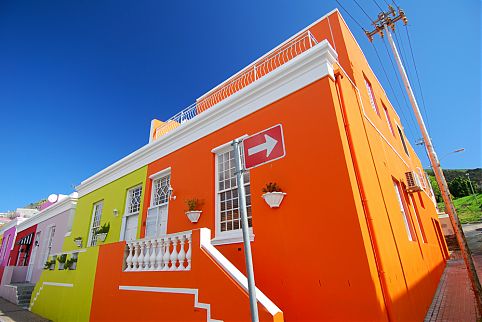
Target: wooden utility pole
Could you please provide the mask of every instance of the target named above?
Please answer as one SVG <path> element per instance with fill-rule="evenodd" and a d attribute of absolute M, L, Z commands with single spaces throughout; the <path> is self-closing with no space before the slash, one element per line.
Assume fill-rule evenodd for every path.
<path fill-rule="evenodd" d="M 424 144 L 439 187 L 444 201 L 446 211 L 452 224 L 465 264 L 467 268 L 472 287 L 476 300 L 479 313 L 482 315 L 482 289 L 473 261 L 470 249 L 469 248 L 453 203 L 451 199 L 449 189 L 438 158 L 436 154 L 430 137 L 427 130 L 406 72 L 397 49 L 393 40 L 390 30 L 395 31 L 395 22 L 402 20 L 405 25 L 407 24 L 407 19 L 403 10 L 399 8 L 396 10 L 389 4 L 388 11 L 379 13 L 378 18 L 373 22 L 374 30 L 365 32 L 370 41 L 373 41 L 373 36 L 379 34 L 382 38 L 386 35 L 399 69 L 406 90 L 423 137 Z"/>

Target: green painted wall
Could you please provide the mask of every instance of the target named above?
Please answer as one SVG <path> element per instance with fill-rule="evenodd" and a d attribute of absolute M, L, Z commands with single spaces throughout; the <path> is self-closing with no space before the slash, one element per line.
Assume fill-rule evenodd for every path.
<path fill-rule="evenodd" d="M 142 183 L 143 189 L 140 214 L 142 212 L 146 178 L 147 172 L 147 165 L 94 191 L 86 195 L 79 198 L 73 223 L 72 232 L 70 236 L 65 238 L 63 250 L 68 251 L 78 249 L 78 247 L 74 244 L 73 239 L 77 237 L 82 237 L 83 241 L 83 247 L 87 245 L 89 231 L 92 217 L 94 203 L 103 200 L 103 207 L 101 219 L 101 225 L 105 223 L 110 223 L 110 230 L 104 243 L 117 242 L 120 238 L 120 233 L 122 221 L 122 217 L 124 213 L 126 204 L 126 194 L 129 189 Z M 117 218 L 113 213 L 114 208 L 118 210 Z M 138 228 L 141 222 L 141 216 L 139 216 Z"/>
<path fill-rule="evenodd" d="M 31 311 L 47 318 L 55 322 L 82 322 L 89 321 L 92 296 L 98 257 L 99 246 L 89 248 L 84 252 L 78 254 L 77 270 L 58 270 L 58 264 L 57 262 L 55 270 L 44 270 L 32 294 Z M 73 287 L 49 285 L 44 284 L 44 282 L 68 284 L 73 284 Z"/>
<path fill-rule="evenodd" d="M 103 208 L 101 218 L 101 224 L 110 223 L 110 229 L 105 242 L 98 242 L 99 245 L 119 241 L 123 215 L 125 210 L 127 190 L 141 184 L 143 188 L 142 193 L 140 214 L 142 212 L 147 171 L 147 165 L 86 195 L 79 198 L 73 222 L 71 234 L 64 239 L 63 252 L 80 251 L 76 270 L 58 270 L 56 265 L 56 270 L 44 270 L 32 294 L 32 311 L 55 322 L 80 322 L 89 321 L 92 298 L 99 250 L 99 246 L 86 247 L 88 238 L 94 203 L 103 200 Z M 82 250 L 73 241 L 75 237 L 82 237 L 83 241 Z M 73 284 L 73 287 L 49 285 L 43 282 Z M 138 227 L 141 227 L 141 216 L 139 215 Z M 114 209 L 118 209 L 118 215 L 114 216 Z"/>

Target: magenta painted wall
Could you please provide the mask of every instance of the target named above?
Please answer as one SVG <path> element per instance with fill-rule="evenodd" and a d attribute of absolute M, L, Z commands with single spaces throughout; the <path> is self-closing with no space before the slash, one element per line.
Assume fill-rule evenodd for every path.
<path fill-rule="evenodd" d="M 55 226 L 55 232 L 53 240 L 52 247 L 50 254 L 55 254 L 61 252 L 65 235 L 67 233 L 69 214 L 74 213 L 74 208 L 63 212 L 53 217 L 39 223 L 38 222 L 36 233 L 40 233 L 38 243 L 37 249 L 35 255 L 35 257 L 31 263 L 33 266 L 32 275 L 30 281 L 32 283 L 36 283 L 41 275 L 44 265 L 46 259 L 46 255 L 49 230 L 50 227 Z"/>
<path fill-rule="evenodd" d="M 11 249 L 16 236 L 16 230 L 17 226 L 15 225 L 4 232 L 2 240 L 2 243 L 0 247 L 0 267 L 3 268 L 7 265 L 10 254 Z M 8 242 L 5 248 L 5 244 L 7 240 L 10 240 Z M 8 235 L 9 236 L 11 237 L 8 239 Z"/>

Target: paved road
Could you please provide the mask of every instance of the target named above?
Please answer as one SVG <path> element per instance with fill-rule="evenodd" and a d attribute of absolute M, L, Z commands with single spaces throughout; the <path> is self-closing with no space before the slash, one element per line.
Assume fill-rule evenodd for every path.
<path fill-rule="evenodd" d="M 29 311 L 7 301 L 1 298 L 0 299 L 0 321 L 3 322 L 48 322 L 48 320 L 37 315 Z"/>

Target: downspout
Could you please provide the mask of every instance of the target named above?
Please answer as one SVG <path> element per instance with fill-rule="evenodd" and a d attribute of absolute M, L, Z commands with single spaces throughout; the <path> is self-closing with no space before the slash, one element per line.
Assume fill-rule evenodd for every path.
<path fill-rule="evenodd" d="M 366 193 L 361 179 L 360 170 L 355 152 L 354 150 L 353 141 L 348 121 L 344 98 L 340 81 L 343 76 L 338 69 L 335 73 L 335 83 L 340 105 L 344 127 L 353 164 L 358 189 L 368 230 L 371 246 L 374 254 L 374 258 L 379 279 L 383 298 L 387 314 L 388 321 L 393 321 L 394 319 L 388 289 L 388 285 L 387 280 L 381 259 L 380 247 L 374 232 L 375 231 L 372 218 L 367 203 Z"/>

